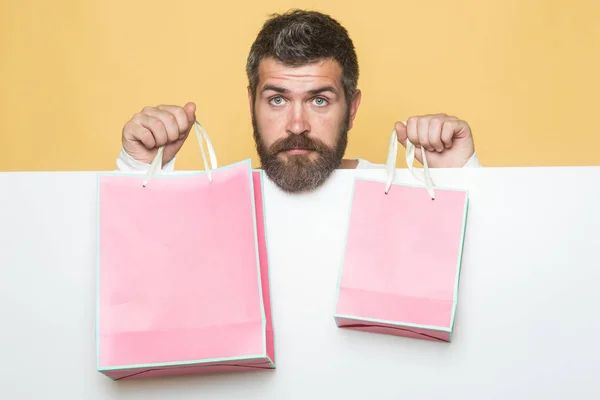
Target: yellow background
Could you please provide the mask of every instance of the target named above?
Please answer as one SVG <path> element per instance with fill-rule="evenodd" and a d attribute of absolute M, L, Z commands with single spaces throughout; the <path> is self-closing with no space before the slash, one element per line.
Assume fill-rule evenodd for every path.
<path fill-rule="evenodd" d="M 517 0 L 322 1 L 224 1 L 84 0 L 0 0 L 0 153 L 0 170 L 112 170 L 120 147 L 121 128 L 130 117 L 146 105 L 197 103 L 197 116 L 210 133 L 222 165 L 250 157 L 256 162 L 246 95 L 245 61 L 250 45 L 268 14 L 293 8 L 310 8 L 330 13 L 348 29 L 356 45 L 360 63 L 363 98 L 346 156 L 384 163 L 389 131 L 395 121 L 426 113 L 445 112 L 467 120 L 472 128 L 480 161 L 487 166 L 573 165 L 600 165 L 600 0 L 551 1 Z M 177 169 L 198 169 L 203 167 L 196 140 L 192 135 L 179 155 Z"/>

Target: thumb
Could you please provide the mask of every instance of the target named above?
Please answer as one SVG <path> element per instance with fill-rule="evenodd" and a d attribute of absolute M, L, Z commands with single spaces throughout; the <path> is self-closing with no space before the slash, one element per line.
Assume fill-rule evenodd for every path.
<path fill-rule="evenodd" d="M 186 113 L 189 123 L 193 123 L 196 119 L 195 115 L 196 107 L 195 103 L 191 102 L 189 102 L 183 107 Z"/>
<path fill-rule="evenodd" d="M 407 135 L 407 130 L 406 126 L 401 122 L 399 121 L 395 123 L 395 129 L 398 140 L 404 147 L 406 147 Z"/>

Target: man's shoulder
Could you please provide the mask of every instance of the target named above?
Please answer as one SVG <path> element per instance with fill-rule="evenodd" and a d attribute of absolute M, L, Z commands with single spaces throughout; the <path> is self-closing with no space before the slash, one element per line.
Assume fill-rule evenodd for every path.
<path fill-rule="evenodd" d="M 381 164 L 376 164 L 372 163 L 365 159 L 358 158 L 357 160 L 357 164 L 356 169 L 376 169 L 385 168 L 385 165 Z"/>

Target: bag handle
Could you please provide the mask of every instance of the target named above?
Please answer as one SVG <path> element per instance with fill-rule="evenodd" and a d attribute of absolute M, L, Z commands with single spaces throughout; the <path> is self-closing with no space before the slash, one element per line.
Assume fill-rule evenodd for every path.
<path fill-rule="evenodd" d="M 425 184 L 428 193 L 433 201 L 435 199 L 434 184 L 432 180 L 427 162 L 425 151 L 423 147 L 421 147 L 421 151 L 423 162 L 423 173 L 421 176 L 417 176 L 417 172 L 421 172 L 414 169 L 413 165 L 415 156 L 415 145 L 410 142 L 407 137 L 406 146 L 406 163 L 413 176 L 419 181 Z M 386 174 L 387 178 L 385 190 L 385 193 L 388 194 L 395 176 L 396 168 L 396 163 L 398 148 L 398 138 L 395 129 L 391 132 L 386 165 Z"/>
<path fill-rule="evenodd" d="M 206 170 L 208 174 L 209 182 L 212 182 L 212 176 L 211 171 L 218 167 L 216 154 L 209 137 L 208 134 L 202 125 L 195 119 L 194 126 L 197 140 L 199 144 L 205 170 Z M 162 159 L 165 145 L 159 147 L 157 153 L 150 166 L 143 183 L 143 187 L 146 186 L 150 179 L 154 178 L 161 171 L 162 165 Z M 209 163 L 207 160 L 203 141 L 203 137 L 206 141 L 209 155 Z"/>

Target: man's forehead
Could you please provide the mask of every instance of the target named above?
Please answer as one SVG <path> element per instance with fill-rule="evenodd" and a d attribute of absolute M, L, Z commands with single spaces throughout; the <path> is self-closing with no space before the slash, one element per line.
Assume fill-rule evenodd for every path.
<path fill-rule="evenodd" d="M 341 89 L 342 85 L 342 70 L 338 62 L 332 59 L 324 59 L 313 63 L 295 67 L 289 66 L 269 57 L 262 60 L 259 64 L 259 81 L 258 79 L 259 91 L 262 86 L 273 84 L 287 85 L 296 85 L 310 89 L 314 86 L 319 86 L 328 85 Z"/>

